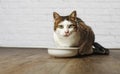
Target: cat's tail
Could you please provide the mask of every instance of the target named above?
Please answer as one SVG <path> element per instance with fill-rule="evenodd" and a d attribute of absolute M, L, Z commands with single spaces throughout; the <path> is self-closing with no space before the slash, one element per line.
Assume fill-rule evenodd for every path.
<path fill-rule="evenodd" d="M 94 42 L 93 46 L 94 46 L 93 50 L 93 54 L 100 54 L 109 55 L 109 49 L 105 48 L 98 43 L 96 42 Z"/>

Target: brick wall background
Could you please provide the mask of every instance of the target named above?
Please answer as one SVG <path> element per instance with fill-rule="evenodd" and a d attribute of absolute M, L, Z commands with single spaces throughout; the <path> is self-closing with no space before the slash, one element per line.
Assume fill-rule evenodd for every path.
<path fill-rule="evenodd" d="M 119 48 L 120 46 L 120 0 L 0 0 L 0 46 L 23 47 L 45 47 L 53 45 L 54 43 L 52 35 L 53 35 L 53 19 L 52 15 L 54 10 L 62 15 L 66 15 L 70 14 L 73 10 L 77 10 L 78 16 L 79 17 L 85 21 L 86 23 L 87 24 L 92 27 L 96 35 L 96 41 L 100 43 L 104 46 L 110 48 Z"/>

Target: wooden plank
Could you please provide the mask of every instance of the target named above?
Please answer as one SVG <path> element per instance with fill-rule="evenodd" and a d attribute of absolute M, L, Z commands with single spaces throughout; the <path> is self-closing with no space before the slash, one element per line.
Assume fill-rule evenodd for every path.
<path fill-rule="evenodd" d="M 49 56 L 46 49 L 37 49 L 33 48 L 29 49 L 23 48 L 0 48 L 0 74 L 100 74 L 120 74 L 120 50 L 110 50 L 111 54 L 107 56 L 108 55 L 93 55 L 87 56 L 81 57 L 83 56 L 78 57 L 68 58 L 57 58 Z"/>
<path fill-rule="evenodd" d="M 91 56 L 93 57 L 88 57 L 77 59 L 72 60 L 69 62 L 67 64 L 61 71 L 60 74 L 100 74 L 98 73 L 103 74 L 120 74 L 120 60 L 116 59 L 111 56 L 96 56 L 98 57 Z"/>

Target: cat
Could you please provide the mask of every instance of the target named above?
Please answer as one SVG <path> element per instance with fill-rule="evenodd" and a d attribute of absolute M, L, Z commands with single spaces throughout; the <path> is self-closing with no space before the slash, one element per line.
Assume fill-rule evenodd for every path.
<path fill-rule="evenodd" d="M 76 11 L 73 11 L 70 15 L 64 16 L 59 15 L 57 12 L 53 12 L 54 24 L 54 39 L 56 43 L 58 46 L 67 47 L 79 47 L 79 54 L 82 55 L 97 54 L 107 54 L 107 55 L 109 54 L 109 50 L 100 45 L 99 43 L 95 42 L 95 35 L 93 31 L 90 26 L 86 25 L 83 20 L 77 17 L 77 15 Z"/>

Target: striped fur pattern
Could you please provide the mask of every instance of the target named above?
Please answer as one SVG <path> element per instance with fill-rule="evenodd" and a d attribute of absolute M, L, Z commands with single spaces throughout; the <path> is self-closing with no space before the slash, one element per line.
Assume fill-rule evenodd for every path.
<path fill-rule="evenodd" d="M 79 24 L 79 29 L 81 38 L 80 41 L 80 47 L 79 45 L 80 51 L 78 51 L 82 54 L 91 54 L 93 52 L 92 48 L 93 42 L 94 44 L 95 37 L 94 33 L 90 27 L 88 26 L 83 22 L 78 22 Z M 79 19 L 78 18 L 78 20 L 79 20 Z"/>
<path fill-rule="evenodd" d="M 66 20 L 71 21 L 73 23 L 75 31 L 77 31 L 78 29 L 80 37 L 79 41 L 79 45 L 78 46 L 76 46 L 80 48 L 79 52 L 82 54 L 91 54 L 92 52 L 92 45 L 94 42 L 94 34 L 91 28 L 84 23 L 80 18 L 76 17 L 76 11 L 73 11 L 70 15 L 66 16 L 61 16 L 57 13 L 55 11 L 53 15 L 55 20 L 54 25 L 54 31 L 56 31 L 59 25 L 58 24 L 63 21 Z"/>
<path fill-rule="evenodd" d="M 75 46 L 79 47 L 79 53 L 82 55 L 86 54 L 90 54 L 94 52 L 92 48 L 93 48 L 93 45 L 97 46 L 98 47 L 99 45 L 100 47 L 98 49 L 101 50 L 100 45 L 98 43 L 98 46 L 95 44 L 94 45 L 95 36 L 95 35 L 92 29 L 84 23 L 81 19 L 77 17 L 77 15 L 76 11 L 73 11 L 70 15 L 66 16 L 60 16 L 58 13 L 54 12 L 53 15 L 55 21 L 54 24 L 54 38 L 57 43 L 59 43 L 59 45 L 62 45 Z M 68 38 L 64 37 L 63 36 L 63 40 L 60 36 L 60 35 L 57 34 L 57 31 L 59 27 L 59 24 L 64 21 L 66 20 L 72 23 L 73 27 L 74 27 L 74 31 L 71 33 L 75 33 L 73 35 L 73 37 L 70 38 L 70 36 L 66 37 Z M 77 45 L 75 43 L 76 41 Z M 70 35 L 72 36 L 72 34 Z"/>

